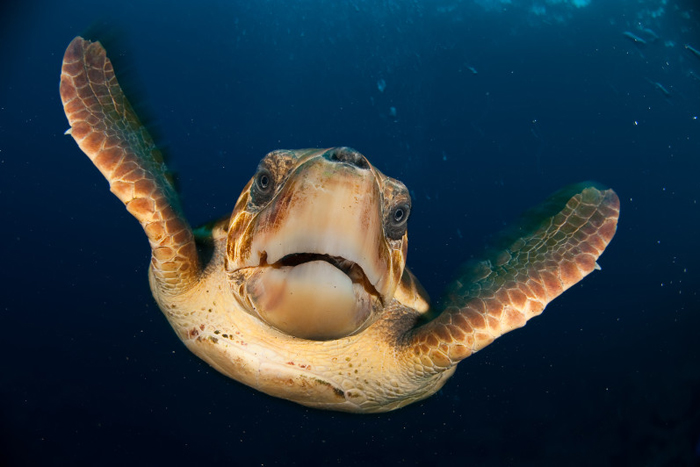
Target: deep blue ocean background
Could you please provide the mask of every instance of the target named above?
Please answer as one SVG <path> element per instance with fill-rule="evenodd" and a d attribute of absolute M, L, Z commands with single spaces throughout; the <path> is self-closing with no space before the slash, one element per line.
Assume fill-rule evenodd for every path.
<path fill-rule="evenodd" d="M 689 0 L 507 0 L 345 1 L 317 0 L 95 2 L 93 1 L 16 2 L 0 7 L 0 209 L 1 217 L 0 465 L 255 465 L 700 466 L 700 58 L 684 45 L 700 49 L 700 4 Z M 408 263 L 435 299 L 461 263 L 477 256 L 487 239 L 565 184 L 592 179 L 614 188 L 622 199 L 618 234 L 599 261 L 602 267 L 551 304 L 544 314 L 460 364 L 457 373 L 439 393 L 428 400 L 388 414 L 364 416 L 315 411 L 264 395 L 220 375 L 184 349 L 152 299 L 146 275 L 150 252 L 145 236 L 71 138 L 57 91 L 63 51 L 76 34 L 102 41 L 132 102 L 147 119 L 179 177 L 185 212 L 194 225 L 228 214 L 261 156 L 276 148 L 352 146 L 384 172 L 405 182 L 413 196 Z M 635 42 L 623 33 L 630 32 L 647 42 Z"/>

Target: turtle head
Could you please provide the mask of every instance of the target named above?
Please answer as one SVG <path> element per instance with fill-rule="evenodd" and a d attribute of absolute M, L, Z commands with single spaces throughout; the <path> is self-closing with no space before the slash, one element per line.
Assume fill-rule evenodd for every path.
<path fill-rule="evenodd" d="M 245 310 L 285 334 L 312 340 L 330 340 L 354 334 L 364 329 L 376 320 L 394 295 L 405 267 L 407 244 L 406 225 L 412 203 L 408 191 L 402 183 L 384 175 L 370 164 L 363 155 L 350 148 L 291 150 L 275 151 L 265 156 L 237 202 L 228 230 L 226 268 L 233 294 Z"/>

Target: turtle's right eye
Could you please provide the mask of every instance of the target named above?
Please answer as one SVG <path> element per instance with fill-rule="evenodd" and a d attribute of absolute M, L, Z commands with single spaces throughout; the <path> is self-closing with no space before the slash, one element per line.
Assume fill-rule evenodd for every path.
<path fill-rule="evenodd" d="M 264 169 L 258 173 L 256 177 L 256 185 L 258 189 L 262 192 L 266 192 L 271 190 L 272 180 L 271 174 L 265 169 Z"/>
<path fill-rule="evenodd" d="M 274 178 L 271 172 L 265 168 L 261 168 L 255 176 L 252 190 L 251 191 L 252 200 L 255 204 L 260 205 L 265 203 L 270 200 L 274 192 Z"/>

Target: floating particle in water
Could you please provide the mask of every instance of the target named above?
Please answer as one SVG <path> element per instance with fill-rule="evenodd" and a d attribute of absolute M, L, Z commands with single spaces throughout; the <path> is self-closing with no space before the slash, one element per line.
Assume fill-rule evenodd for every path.
<path fill-rule="evenodd" d="M 379 79 L 377 82 L 377 87 L 379 91 L 383 93 L 386 88 L 386 81 L 383 79 Z"/>

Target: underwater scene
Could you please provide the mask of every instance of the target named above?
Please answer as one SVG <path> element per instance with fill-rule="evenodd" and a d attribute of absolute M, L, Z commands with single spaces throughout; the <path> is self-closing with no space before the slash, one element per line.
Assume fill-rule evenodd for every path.
<path fill-rule="evenodd" d="M 700 466 L 700 4 L 692 0 L 317 0 L 89 2 L 35 0 L 0 6 L 0 203 L 1 313 L 6 335 L 0 341 L 0 465 L 246 465 Z M 371 166 L 406 185 L 403 204 L 391 213 L 396 223 L 408 215 L 406 264 L 430 296 L 433 318 L 449 300 L 444 291 L 506 231 L 518 231 L 520 215 L 566 186 L 586 181 L 619 196 L 617 231 L 590 274 L 576 283 L 520 329 L 507 333 L 459 363 L 453 376 L 432 396 L 383 413 L 358 414 L 316 409 L 265 394 L 224 375 L 187 349 L 160 310 L 148 285 L 151 250 L 143 228 L 111 192 L 109 184 L 72 138 L 59 90 L 64 53 L 76 35 L 103 44 L 125 94 L 164 155 L 179 195 L 182 212 L 194 228 L 231 215 L 243 189 L 266 189 L 267 179 L 258 175 L 261 158 L 277 149 L 350 147 L 333 155 Z M 384 349 L 398 354 L 411 331 Z M 382 383 L 393 369 L 377 368 L 372 375 Z M 281 379 L 273 392 L 284 393 L 287 381 Z M 375 342 L 360 344 L 369 353 Z M 401 384 L 391 394 L 403 397 Z"/>

